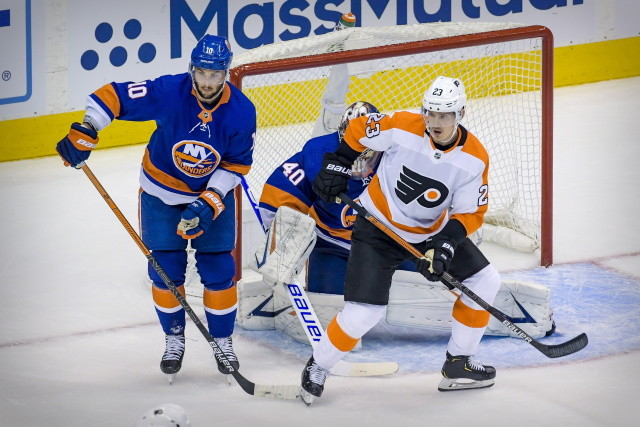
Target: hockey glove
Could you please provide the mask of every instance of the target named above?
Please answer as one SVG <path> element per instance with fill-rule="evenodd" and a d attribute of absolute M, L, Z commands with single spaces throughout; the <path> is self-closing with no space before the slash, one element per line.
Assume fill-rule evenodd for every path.
<path fill-rule="evenodd" d="M 315 193 L 323 200 L 328 202 L 339 203 L 339 199 L 337 196 L 341 193 L 346 192 L 348 188 L 348 181 L 352 175 L 351 167 L 353 162 L 335 153 L 329 152 L 324 155 L 321 169 L 314 180 L 312 187 Z"/>
<path fill-rule="evenodd" d="M 218 193 L 212 189 L 207 189 L 193 202 L 186 207 L 182 214 L 181 219 L 177 227 L 177 233 L 184 239 L 193 239 L 201 235 L 207 230 L 218 215 L 223 211 L 225 207 L 222 201 L 222 197 Z"/>
<path fill-rule="evenodd" d="M 92 149 L 94 149 L 99 140 L 97 131 L 83 126 L 79 123 L 75 122 L 71 126 L 69 134 L 59 141 L 56 147 L 57 151 L 62 158 L 65 166 L 72 166 L 78 170 L 81 166 L 88 158 Z"/>
<path fill-rule="evenodd" d="M 457 243 L 453 240 L 443 236 L 438 236 L 435 241 L 434 246 L 425 253 L 425 258 L 420 258 L 415 261 L 418 272 L 419 272 L 430 281 L 437 282 L 441 281 L 443 273 L 449 269 L 452 260 L 454 256 Z"/>

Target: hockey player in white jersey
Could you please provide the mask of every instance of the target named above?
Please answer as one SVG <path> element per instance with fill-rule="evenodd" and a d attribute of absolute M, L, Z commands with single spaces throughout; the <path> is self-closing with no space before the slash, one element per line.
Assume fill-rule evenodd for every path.
<path fill-rule="evenodd" d="M 446 270 L 487 302 L 492 303 L 500 287 L 500 275 L 468 237 L 481 226 L 489 201 L 488 173 L 489 161 L 487 152 L 480 141 L 459 123 L 465 113 L 466 96 L 462 82 L 458 79 L 440 76 L 436 79 L 424 94 L 421 114 L 400 111 L 392 116 L 376 113 L 351 120 L 343 140 L 335 152 L 325 154 L 322 167 L 314 182 L 314 191 L 326 201 L 339 202 L 338 195 L 346 190 L 352 163 L 367 148 L 384 152 L 376 174 L 360 199 L 360 203 L 383 223 L 424 253 L 429 252 L 431 261 L 417 260 L 417 269 L 431 281 L 439 281 Z M 322 394 L 328 371 L 352 349 L 361 337 L 383 318 L 388 302 L 392 276 L 398 265 L 412 256 L 367 220 L 358 216 L 353 229 L 352 244 L 345 281 L 345 306 L 329 324 L 327 332 L 315 349 L 302 374 L 303 400 L 308 404 Z M 488 387 L 494 384 L 495 368 L 484 365 L 474 357 L 489 319 L 489 314 L 463 294 L 457 300 L 452 309 L 453 324 L 442 372 L 443 378 L 437 388 L 441 391 Z"/>

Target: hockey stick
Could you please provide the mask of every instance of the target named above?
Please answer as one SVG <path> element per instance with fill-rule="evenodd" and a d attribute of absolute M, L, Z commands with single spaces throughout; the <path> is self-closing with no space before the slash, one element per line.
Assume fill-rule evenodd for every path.
<path fill-rule="evenodd" d="M 292 283 L 288 284 L 283 284 L 291 303 L 312 347 L 321 339 L 324 334 L 324 330 L 303 287 L 294 279 Z M 356 363 L 340 360 L 331 370 L 332 374 L 340 376 L 373 376 L 388 375 L 398 371 L 399 365 L 395 362 L 370 362 Z M 258 207 L 252 192 L 244 176 L 240 176 L 243 189 L 265 234 L 267 231 Z"/>
<path fill-rule="evenodd" d="M 148 261 L 181 305 L 212 348 L 217 361 L 225 366 L 243 390 L 250 395 L 290 400 L 297 399 L 300 393 L 300 385 L 263 385 L 253 383 L 240 374 L 238 370 L 233 368 L 230 362 L 188 303 L 162 268 L 134 229 L 87 165 L 83 164 L 82 169 L 135 242 L 146 257 Z"/>
<path fill-rule="evenodd" d="M 445 271 L 441 279 L 446 285 L 450 285 L 458 289 L 492 315 L 508 328 L 549 358 L 556 358 L 566 356 L 576 352 L 585 347 L 588 343 L 587 335 L 583 333 L 566 342 L 553 345 L 546 345 L 537 341 L 509 320 L 506 315 L 486 302 L 472 291 Z M 412 245 L 382 223 L 374 216 L 363 207 L 355 202 L 348 195 L 341 193 L 338 197 L 361 216 L 373 224 L 418 259 L 426 257 Z"/>

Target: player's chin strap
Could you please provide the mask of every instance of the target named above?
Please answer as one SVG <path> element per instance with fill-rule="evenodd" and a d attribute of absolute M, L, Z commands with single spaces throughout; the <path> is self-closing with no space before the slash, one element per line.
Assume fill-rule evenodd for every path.
<path fill-rule="evenodd" d="M 289 283 L 281 282 L 285 290 L 300 322 L 312 347 L 315 347 L 325 333 L 323 328 L 308 297 L 304 288 L 294 277 Z M 396 372 L 399 368 L 398 364 L 394 362 L 352 363 L 342 360 L 330 370 L 333 375 L 350 376 L 368 376 L 387 375 Z M 256 216 L 266 234 L 267 231 L 257 204 L 250 188 L 244 176 L 241 176 L 241 184 Z"/>
<path fill-rule="evenodd" d="M 556 358 L 566 356 L 576 352 L 585 347 L 588 343 L 587 335 L 583 333 L 568 341 L 554 345 L 546 345 L 537 341 L 524 331 L 510 321 L 505 314 L 500 311 L 489 304 L 445 271 L 442 277 L 442 282 L 449 287 L 455 287 L 493 316 L 518 336 L 523 339 L 545 355 L 550 358 Z M 370 222 L 410 253 L 417 258 L 425 258 L 427 257 L 397 234 L 382 223 L 362 206 L 358 204 L 346 194 L 342 193 L 338 197 L 361 216 Z"/>

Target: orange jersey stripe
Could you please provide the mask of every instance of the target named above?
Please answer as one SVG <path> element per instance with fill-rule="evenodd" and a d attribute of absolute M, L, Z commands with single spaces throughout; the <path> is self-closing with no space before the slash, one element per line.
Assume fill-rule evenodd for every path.
<path fill-rule="evenodd" d="M 282 206 L 286 206 L 305 214 L 309 213 L 309 206 L 302 201 L 291 194 L 279 188 L 269 184 L 265 184 L 260 199 L 260 203 L 265 203 L 277 209 Z"/>
<path fill-rule="evenodd" d="M 173 294 L 169 289 L 160 289 L 155 286 L 152 286 L 152 292 L 154 303 L 158 306 L 167 309 L 173 309 L 181 305 Z M 184 284 L 176 287 L 180 293 L 184 298 L 185 292 Z"/>
<path fill-rule="evenodd" d="M 157 181 L 166 186 L 183 192 L 192 193 L 195 195 L 199 195 L 199 192 L 195 192 L 188 187 L 185 183 L 169 175 L 162 171 L 152 164 L 150 159 L 149 152 L 148 148 L 147 148 L 143 157 L 142 164 L 143 169 L 151 176 Z"/>
<path fill-rule="evenodd" d="M 489 204 L 487 199 L 487 203 L 478 207 L 478 209 L 472 214 L 454 214 L 450 217 L 461 222 L 467 231 L 467 235 L 470 235 L 481 227 L 484 221 L 484 217 L 488 209 Z M 488 184 L 489 162 L 488 154 L 476 137 L 468 134 L 468 138 L 466 144 L 462 147 L 462 151 L 467 153 L 483 161 L 486 166 L 483 172 L 482 179 L 483 184 Z"/>
<path fill-rule="evenodd" d="M 359 141 L 366 134 L 364 129 L 368 126 L 366 123 L 368 119 L 366 116 L 362 116 L 355 119 L 350 120 L 346 131 L 344 135 L 344 139 L 347 144 L 354 150 L 358 152 L 364 151 L 367 147 L 361 144 Z"/>
<path fill-rule="evenodd" d="M 399 127 L 398 124 L 402 123 L 401 128 L 402 130 L 416 135 L 420 137 L 424 136 L 427 129 L 421 114 L 413 113 L 406 111 L 400 111 L 395 113 L 386 125 L 384 118 L 381 122 L 382 126 L 382 130 L 386 130 Z"/>
<path fill-rule="evenodd" d="M 484 310 L 474 310 L 463 303 L 459 297 L 454 304 L 452 315 L 454 319 L 466 326 L 473 328 L 480 328 L 485 327 L 488 325 L 490 314 Z"/>
<path fill-rule="evenodd" d="M 412 233 L 419 234 L 431 234 L 439 230 L 443 222 L 447 215 L 446 211 L 443 212 L 439 218 L 435 221 L 431 227 L 416 227 L 408 226 L 404 224 L 393 221 L 388 203 L 381 189 L 378 175 L 375 175 L 372 180 L 367 189 L 367 191 L 371 199 L 375 206 L 386 219 L 394 226 L 401 230 Z"/>
<path fill-rule="evenodd" d="M 237 304 L 237 290 L 235 284 L 233 286 L 227 289 L 219 291 L 214 291 L 206 289 L 204 291 L 203 298 L 204 306 L 207 308 L 220 311 L 229 309 L 233 307 Z"/>
<path fill-rule="evenodd" d="M 309 214 L 314 220 L 317 226 L 323 229 L 333 236 L 341 238 L 347 240 L 351 240 L 351 236 L 352 232 L 351 230 L 343 229 L 337 229 L 331 228 L 325 224 L 320 220 L 313 206 L 309 210 Z"/>
<path fill-rule="evenodd" d="M 359 142 L 373 133 L 377 134 L 397 128 L 401 128 L 403 131 L 411 133 L 421 137 L 425 134 L 426 126 L 420 114 L 412 113 L 404 111 L 395 112 L 393 116 L 385 115 L 378 121 L 373 120 L 373 117 L 367 116 L 362 116 L 350 121 L 344 136 L 344 140 L 350 147 L 356 151 L 361 152 L 367 147 Z"/>
<path fill-rule="evenodd" d="M 120 102 L 114 88 L 111 84 L 106 84 L 93 93 L 108 107 L 115 118 L 119 117 L 121 108 Z"/>
<path fill-rule="evenodd" d="M 329 324 L 327 328 L 327 333 L 328 337 L 331 342 L 339 351 L 346 352 L 350 351 L 357 345 L 358 339 L 352 337 L 345 332 L 340 326 L 337 321 L 336 317 L 334 317 Z"/>
<path fill-rule="evenodd" d="M 236 164 L 224 161 L 223 161 L 221 162 L 220 163 L 220 167 L 229 171 L 239 173 L 243 175 L 247 175 L 252 167 L 250 165 L 246 165 Z"/>

